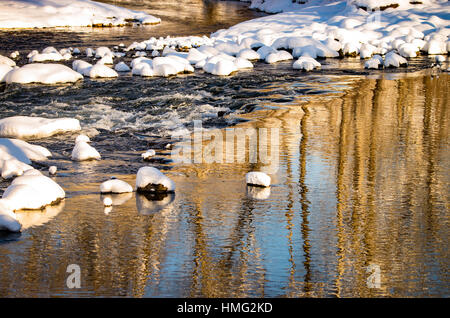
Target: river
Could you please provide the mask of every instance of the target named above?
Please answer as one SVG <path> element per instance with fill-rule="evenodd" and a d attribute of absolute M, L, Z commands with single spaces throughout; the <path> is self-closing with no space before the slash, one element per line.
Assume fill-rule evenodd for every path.
<path fill-rule="evenodd" d="M 217 77 L 200 72 L 171 78 L 146 78 L 122 76 L 114 80 L 85 80 L 74 85 L 0 85 L 0 116 L 25 115 L 78 118 L 102 157 L 101 161 L 76 163 L 69 160 L 75 134 L 64 134 L 29 142 L 46 146 L 54 156 L 37 168 L 47 171 L 49 165 L 58 165 L 58 173 L 53 179 L 66 190 L 66 200 L 43 211 L 18 211 L 26 227 L 20 234 L 1 234 L 0 242 L 0 297 L 64 296 L 69 297 L 129 296 L 141 297 L 448 297 L 448 256 L 449 164 L 449 74 L 422 69 L 428 58 L 412 60 L 411 72 L 363 72 L 360 59 L 327 60 L 327 61 L 321 71 L 303 73 L 292 70 L 290 61 L 269 65 L 257 62 L 253 71 L 242 71 L 230 77 Z M 41 49 L 50 44 L 56 47 L 113 45 L 147 39 L 151 36 L 206 34 L 261 15 L 239 2 L 189 1 L 190 5 L 179 5 L 180 1 L 135 1 L 108 2 L 150 12 L 163 19 L 162 25 L 142 28 L 116 28 L 40 31 L 0 32 L 3 51 Z M 180 146 L 185 142 L 172 136 L 191 136 L 194 120 L 200 120 L 203 127 L 224 135 L 231 130 L 240 128 L 261 133 L 265 129 L 278 134 L 276 153 L 271 162 L 182 163 L 165 146 L 169 143 Z M 134 185 L 137 169 L 146 164 L 158 167 L 176 182 L 176 194 L 155 198 L 133 193 L 113 196 L 113 209 L 103 207 L 98 185 L 113 175 Z M 272 175 L 272 187 L 268 189 L 246 188 L 245 172 L 265 169 Z M 72 263 L 81 267 L 81 289 L 71 289 L 66 286 L 67 268 Z M 157 150 L 157 158 L 147 164 L 141 160 L 140 153 L 150 148 Z M 2 192 L 10 183 L 3 180 L 0 184 Z"/>

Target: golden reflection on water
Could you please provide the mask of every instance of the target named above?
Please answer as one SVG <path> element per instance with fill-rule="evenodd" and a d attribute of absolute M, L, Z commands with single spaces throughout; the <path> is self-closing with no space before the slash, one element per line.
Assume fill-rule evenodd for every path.
<path fill-rule="evenodd" d="M 97 184 L 77 184 L 63 177 L 56 180 L 69 191 L 84 194 L 66 198 L 64 209 L 26 229 L 18 239 L 0 243 L 0 296 L 81 296 L 86 295 L 212 297 L 305 297 L 448 296 L 448 236 L 449 186 L 448 75 L 443 74 L 439 78 L 426 76 L 408 77 L 393 80 L 352 77 L 335 79 L 337 85 L 345 81 L 352 88 L 322 95 L 299 97 L 295 102 L 275 108 L 263 103 L 264 108 L 242 116 L 251 120 L 237 125 L 243 128 L 279 128 L 279 168 L 271 175 L 273 185 L 269 190 L 246 188 L 244 174 L 252 170 L 264 170 L 268 166 L 260 163 L 196 164 L 176 164 L 167 173 L 177 184 L 176 195 L 153 199 L 134 194 L 114 197 L 112 208 L 105 212 Z M 82 289 L 69 290 L 65 284 L 67 265 L 79 264 L 82 270 Z M 371 268 L 379 268 L 379 286 L 370 285 Z M 118 176 L 134 185 L 134 175 Z M 100 183 L 106 176 L 99 176 Z"/>

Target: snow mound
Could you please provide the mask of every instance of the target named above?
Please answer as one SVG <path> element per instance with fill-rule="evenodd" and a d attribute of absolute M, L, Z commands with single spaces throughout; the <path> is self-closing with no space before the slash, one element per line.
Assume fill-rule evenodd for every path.
<path fill-rule="evenodd" d="M 5 75 L 4 80 L 8 83 L 22 83 L 20 84 L 36 83 L 51 84 L 75 82 L 83 78 L 83 76 L 79 73 L 74 71 L 68 67 L 64 65 L 58 64 L 36 64 L 28 64 L 21 67 L 13 70 Z"/>
<path fill-rule="evenodd" d="M 406 59 L 401 56 L 397 54 L 393 51 L 391 51 L 385 55 L 384 66 L 385 67 L 393 67 L 397 68 L 401 66 L 406 66 L 408 63 Z"/>
<path fill-rule="evenodd" d="M 265 173 L 261 172 L 257 172 L 253 171 L 255 172 L 250 172 L 246 174 L 246 181 L 247 185 L 255 186 L 268 187 L 270 186 L 271 182 L 271 178 Z"/>
<path fill-rule="evenodd" d="M 129 66 L 125 63 L 123 62 L 119 62 L 119 63 L 115 65 L 115 68 L 114 66 L 115 71 L 120 72 L 129 72 L 131 70 Z"/>
<path fill-rule="evenodd" d="M 113 78 L 118 77 L 118 73 L 114 70 L 107 66 L 103 64 L 94 64 L 89 70 L 87 74 L 88 77 L 93 78 Z"/>
<path fill-rule="evenodd" d="M 93 159 L 97 160 L 101 159 L 101 157 L 97 150 L 88 144 L 90 141 L 88 137 L 84 135 L 79 135 L 76 140 L 75 145 L 75 146 L 72 151 L 72 155 L 71 156 L 72 160 L 77 161 L 93 160 Z"/>
<path fill-rule="evenodd" d="M 311 71 L 315 68 L 320 68 L 321 66 L 322 65 L 313 58 L 308 56 L 303 56 L 293 63 L 293 69 L 298 69 L 307 71 Z"/>
<path fill-rule="evenodd" d="M 122 193 L 133 192 L 133 189 L 131 185 L 126 182 L 119 179 L 111 179 L 104 182 L 100 185 L 100 192 L 103 193 Z"/>
<path fill-rule="evenodd" d="M 175 183 L 169 178 L 156 168 L 147 166 L 148 167 L 143 167 L 138 170 L 136 180 L 136 190 L 139 192 L 171 192 L 175 191 Z"/>
<path fill-rule="evenodd" d="M 41 174 L 39 175 L 25 175 L 15 178 L 3 194 L 2 199 L 7 201 L 8 205 L 13 211 L 25 209 L 40 209 L 48 205 L 58 202 L 65 197 L 65 192 L 58 184 L 51 179 Z"/>
<path fill-rule="evenodd" d="M 82 130 L 78 119 L 70 118 L 59 118 L 53 119 L 38 117 L 18 116 L 14 116 L 0 119 L 0 137 L 9 137 L 25 139 L 28 138 L 42 138 L 65 132 L 77 131 Z"/>

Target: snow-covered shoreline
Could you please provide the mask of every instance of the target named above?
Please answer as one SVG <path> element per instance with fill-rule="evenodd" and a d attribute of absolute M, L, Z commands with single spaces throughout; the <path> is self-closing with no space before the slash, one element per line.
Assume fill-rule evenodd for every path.
<path fill-rule="evenodd" d="M 97 26 L 122 26 L 132 22 L 138 22 L 142 24 L 157 24 L 162 21 L 158 18 L 143 12 L 139 12 L 116 6 L 89 0 L 41 0 L 19 1 L 5 0 L 0 2 L 0 29 L 48 28 L 51 27 L 68 27 Z"/>

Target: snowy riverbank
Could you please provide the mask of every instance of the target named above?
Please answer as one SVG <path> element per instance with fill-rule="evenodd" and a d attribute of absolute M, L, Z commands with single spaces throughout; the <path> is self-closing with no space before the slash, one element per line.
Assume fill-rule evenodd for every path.
<path fill-rule="evenodd" d="M 138 22 L 144 24 L 157 24 L 162 21 L 158 18 L 143 12 L 135 11 L 120 7 L 88 0 L 41 0 L 19 1 L 6 0 L 0 2 L 0 28 L 37 28 L 79 26 L 121 26 L 133 22 Z"/>

